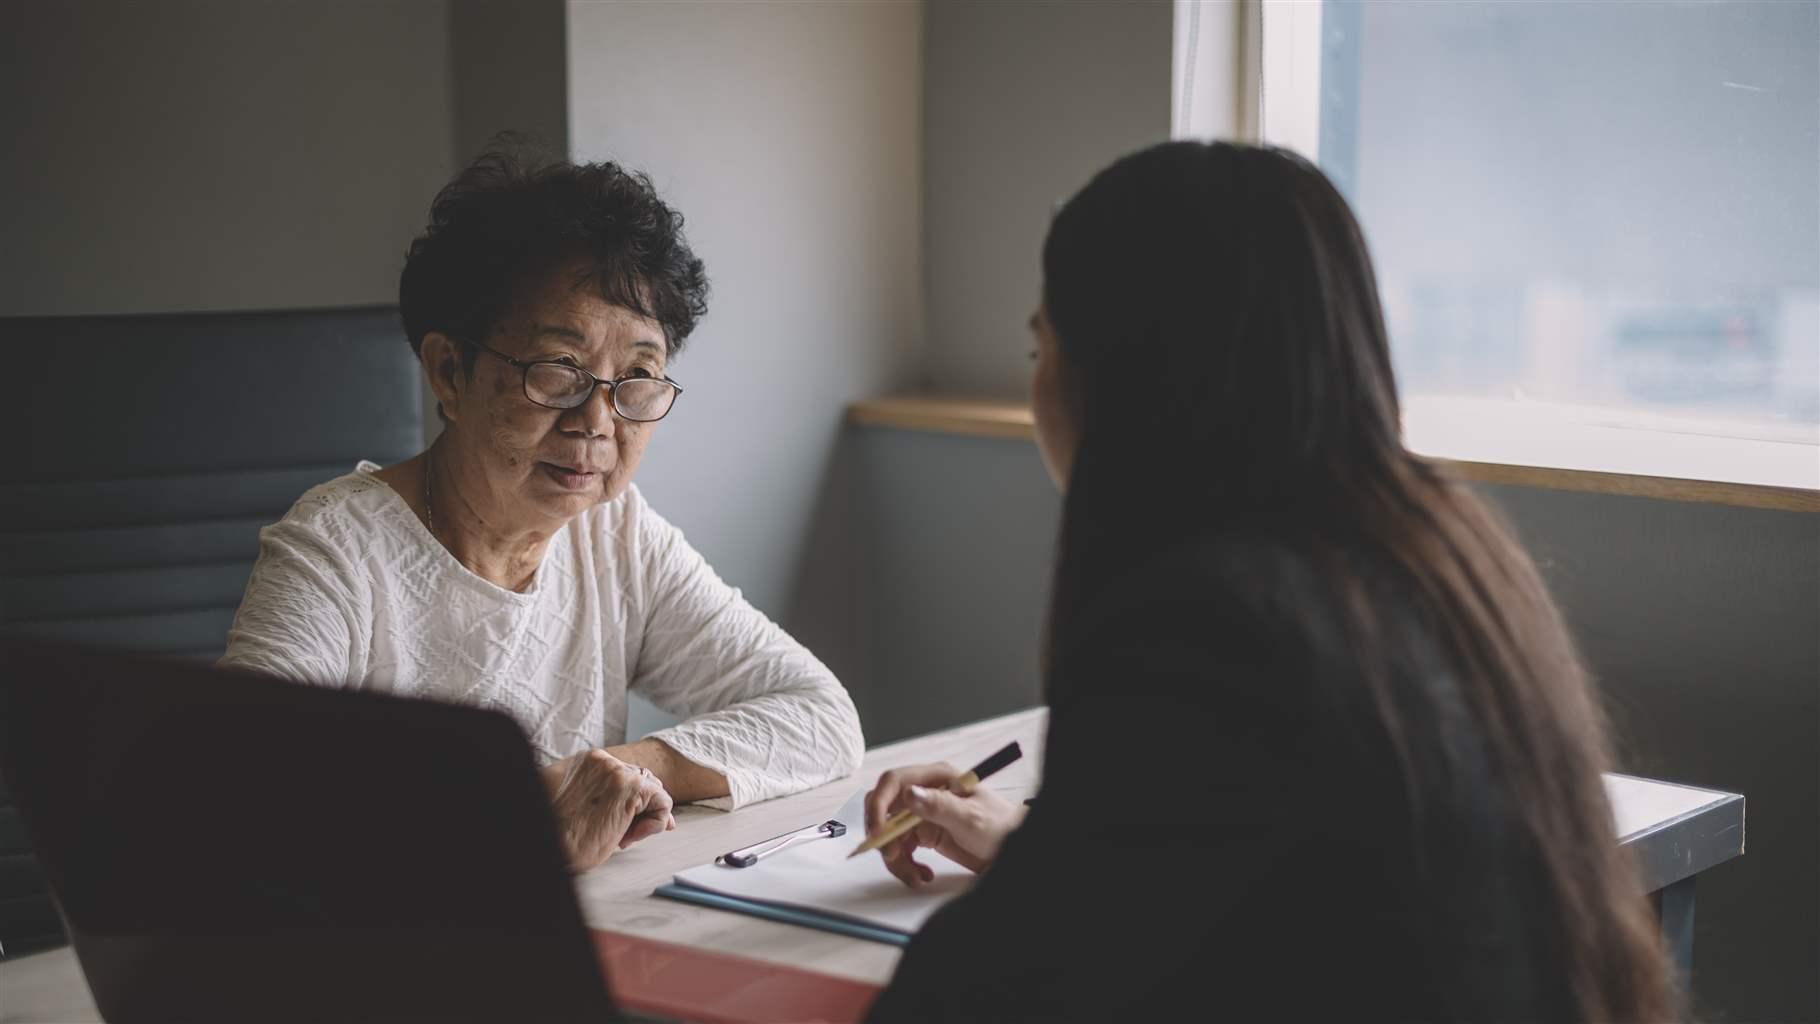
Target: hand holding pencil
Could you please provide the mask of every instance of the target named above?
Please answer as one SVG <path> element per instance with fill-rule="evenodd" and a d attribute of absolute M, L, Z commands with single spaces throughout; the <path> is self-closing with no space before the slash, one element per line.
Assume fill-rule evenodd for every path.
<path fill-rule="evenodd" d="M 926 764 L 891 770 L 884 774 L 865 800 L 866 826 L 869 838 L 848 856 L 856 856 L 873 849 L 881 849 L 887 867 L 901 880 L 914 887 L 931 879 L 933 873 L 912 856 L 917 848 L 929 848 L 974 871 L 981 871 L 993 861 L 1004 838 L 1021 824 L 1026 808 L 979 786 L 979 781 L 1021 757 L 1021 750 L 1014 742 L 964 774 L 947 764 Z"/>

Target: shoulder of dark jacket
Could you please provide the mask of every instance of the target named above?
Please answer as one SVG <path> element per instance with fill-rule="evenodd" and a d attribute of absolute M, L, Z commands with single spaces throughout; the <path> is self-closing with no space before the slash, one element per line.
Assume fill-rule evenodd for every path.
<path fill-rule="evenodd" d="M 1231 640 L 1283 631 L 1317 633 L 1333 616 L 1315 557 L 1271 538 L 1235 536 L 1204 536 L 1172 545 L 1134 566 L 1087 600 L 1059 651 L 1065 659 L 1113 638 L 1139 636 L 1155 642 L 1160 632 L 1180 625 L 1183 618 L 1202 623 L 1201 637 Z"/>
<path fill-rule="evenodd" d="M 1199 665 L 1202 675 L 1222 675 L 1239 687 L 1247 676 L 1263 687 L 1255 696 L 1271 703 L 1297 703 L 1312 696 L 1308 688 L 1323 679 L 1357 675 L 1360 607 L 1386 631 L 1380 650 L 1400 661 L 1428 662 L 1427 641 L 1411 593 L 1381 558 L 1345 545 L 1300 545 L 1269 536 L 1213 535 L 1192 538 L 1156 553 L 1090 597 L 1061 639 L 1055 666 L 1058 700 L 1110 684 L 1127 693 L 1158 674 L 1180 675 Z M 1228 685 L 1226 699 L 1244 699 Z"/>

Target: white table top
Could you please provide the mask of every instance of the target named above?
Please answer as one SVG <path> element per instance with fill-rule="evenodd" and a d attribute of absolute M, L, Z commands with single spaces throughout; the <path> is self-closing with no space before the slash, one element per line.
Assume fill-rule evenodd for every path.
<path fill-rule="evenodd" d="M 1606 789 L 1613 808 L 1619 838 L 1628 841 L 1662 825 L 1711 806 L 1735 798 L 1733 794 L 1611 773 L 1605 776 Z"/>
<path fill-rule="evenodd" d="M 990 780 L 988 786 L 1018 800 L 1034 793 L 1040 773 L 1046 711 L 1033 709 L 874 749 L 868 753 L 860 775 L 804 793 L 748 807 L 730 814 L 689 806 L 678 811 L 678 829 L 649 839 L 577 880 L 585 918 L 594 927 L 796 966 L 879 984 L 888 980 L 901 953 L 896 947 L 654 897 L 651 892 L 681 869 L 709 862 L 722 853 L 826 818 L 857 789 L 871 784 L 883 770 L 906 764 L 945 760 L 963 768 L 1013 739 L 1022 743 L 1025 757 Z M 66 948 L 0 963 L 0 1024 L 77 1024 L 99 1020 L 72 952 Z M 1612 774 L 1606 778 L 1620 836 L 1628 840 L 1734 796 L 1728 794 Z"/>

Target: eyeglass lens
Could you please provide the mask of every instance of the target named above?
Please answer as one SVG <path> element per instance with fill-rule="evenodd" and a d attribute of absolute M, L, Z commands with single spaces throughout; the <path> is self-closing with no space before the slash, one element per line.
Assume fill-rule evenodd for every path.
<path fill-rule="evenodd" d="M 540 404 L 561 409 L 575 408 L 590 396 L 594 382 L 592 378 L 575 368 L 552 363 L 534 363 L 527 369 L 525 379 L 527 397 Z M 677 391 L 669 382 L 656 379 L 628 378 L 613 388 L 612 398 L 616 411 L 627 420 L 646 421 L 661 419 L 673 405 Z"/>

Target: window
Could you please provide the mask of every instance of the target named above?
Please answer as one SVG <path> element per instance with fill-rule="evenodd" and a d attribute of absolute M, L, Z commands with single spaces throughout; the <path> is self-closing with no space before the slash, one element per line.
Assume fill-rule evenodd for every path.
<path fill-rule="evenodd" d="M 1357 210 L 1375 255 L 1413 449 L 1461 459 L 1820 489 L 1820 3 L 1767 0 L 1602 3 L 1468 0 L 1264 0 L 1261 32 L 1260 133 L 1317 159 Z"/>

